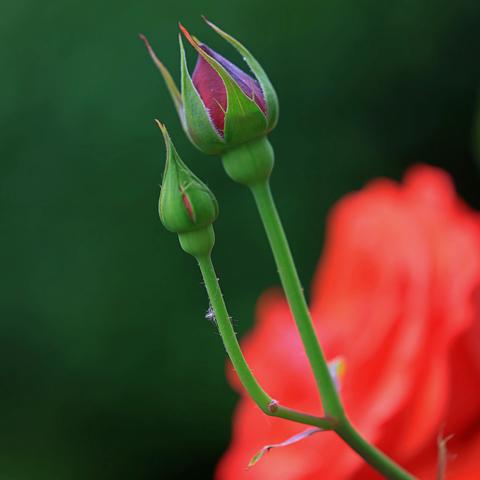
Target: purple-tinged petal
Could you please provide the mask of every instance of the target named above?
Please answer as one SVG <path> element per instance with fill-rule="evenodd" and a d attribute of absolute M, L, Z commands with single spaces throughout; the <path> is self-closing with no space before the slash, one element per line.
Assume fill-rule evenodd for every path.
<path fill-rule="evenodd" d="M 220 63 L 235 81 L 245 94 L 256 102 L 260 109 L 266 114 L 266 107 L 264 95 L 259 84 L 256 79 L 253 78 L 228 60 L 207 46 L 203 44 L 201 46 L 203 50 Z"/>
<path fill-rule="evenodd" d="M 219 132 L 223 134 L 225 119 L 225 112 L 227 108 L 227 95 L 225 86 L 223 81 L 211 65 L 201 56 L 199 56 L 192 76 L 192 80 L 203 102 L 209 113 L 213 123 Z M 257 81 L 219 54 L 202 43 L 200 47 L 223 67 L 246 95 L 253 100 L 263 112 L 266 116 L 266 105 L 263 93 Z"/>

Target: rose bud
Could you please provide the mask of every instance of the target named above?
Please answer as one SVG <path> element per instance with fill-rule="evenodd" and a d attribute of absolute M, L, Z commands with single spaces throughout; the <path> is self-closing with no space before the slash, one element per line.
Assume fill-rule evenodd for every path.
<path fill-rule="evenodd" d="M 167 230 L 178 234 L 183 249 L 194 256 L 209 254 L 213 247 L 214 239 L 212 224 L 218 216 L 218 205 L 214 195 L 210 190 L 184 163 L 179 156 L 164 125 L 157 121 L 165 140 L 166 146 L 166 164 L 160 193 L 159 206 L 159 213 L 160 219 Z"/>
<path fill-rule="evenodd" d="M 234 47 L 242 56 L 252 72 L 253 77 L 246 73 L 222 56 L 190 35 L 188 31 L 180 24 L 180 29 L 185 37 L 198 53 L 198 60 L 192 76 L 189 75 L 183 44 L 180 36 L 181 64 L 181 94 L 168 71 L 156 56 L 145 37 L 140 36 L 145 42 L 152 58 L 162 74 L 173 99 L 183 127 L 193 144 L 203 152 L 209 154 L 221 154 L 237 146 L 263 137 L 276 126 L 278 118 L 278 101 L 275 91 L 262 67 L 245 47 L 232 37 L 205 19 L 206 23 L 217 33 Z"/>

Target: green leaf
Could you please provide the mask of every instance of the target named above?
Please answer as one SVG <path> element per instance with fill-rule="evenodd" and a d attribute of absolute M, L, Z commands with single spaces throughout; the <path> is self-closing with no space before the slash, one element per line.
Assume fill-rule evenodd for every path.
<path fill-rule="evenodd" d="M 267 75 L 261 65 L 249 51 L 246 47 L 233 37 L 222 30 L 217 26 L 211 22 L 204 16 L 202 16 L 203 20 L 218 34 L 229 43 L 240 53 L 260 84 L 264 94 L 267 107 L 268 125 L 268 131 L 272 130 L 278 122 L 279 110 L 278 97 Z"/>

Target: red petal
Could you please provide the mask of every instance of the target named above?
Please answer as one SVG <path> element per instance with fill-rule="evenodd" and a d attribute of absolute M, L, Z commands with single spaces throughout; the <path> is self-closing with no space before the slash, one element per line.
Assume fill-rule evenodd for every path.
<path fill-rule="evenodd" d="M 199 55 L 195 69 L 192 76 L 192 81 L 200 96 L 205 106 L 216 129 L 223 135 L 224 130 L 225 112 L 227 108 L 227 95 L 225 86 L 222 79 L 204 58 Z"/>

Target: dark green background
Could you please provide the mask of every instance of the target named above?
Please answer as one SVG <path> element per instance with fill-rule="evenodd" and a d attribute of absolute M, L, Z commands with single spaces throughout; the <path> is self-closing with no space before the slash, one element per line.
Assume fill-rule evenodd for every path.
<path fill-rule="evenodd" d="M 164 145 L 152 118 L 165 120 L 184 160 L 216 192 L 221 208 L 214 259 L 239 334 L 250 328 L 257 296 L 278 278 L 249 194 L 226 178 L 218 159 L 201 156 L 185 139 L 163 83 L 136 34 L 146 33 L 165 63 L 178 75 L 177 20 L 181 21 L 211 46 L 238 61 L 232 50 L 203 25 L 199 17 L 202 12 L 245 43 L 263 64 L 277 89 L 281 102 L 281 122 L 271 137 L 278 156 L 273 185 L 303 280 L 308 287 L 320 253 L 326 212 L 338 198 L 380 174 L 399 178 L 407 166 L 418 161 L 444 166 L 454 175 L 461 193 L 474 207 L 479 205 L 478 179 L 471 152 L 471 134 L 480 74 L 480 4 L 478 0 L 340 1 L 120 1 L 2 0 L 0 17 L 1 180 L 0 201 L 0 478 L 19 480 L 151 479 L 208 478 L 229 439 L 231 414 L 236 398 L 224 379 L 224 351 L 215 329 L 203 318 L 208 302 L 194 261 L 180 250 L 175 236 L 165 231 L 158 220 L 156 206 L 164 158 Z"/>

